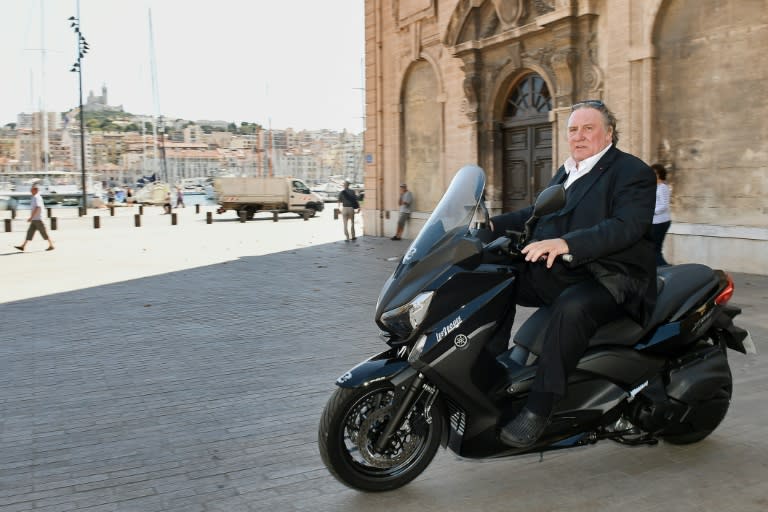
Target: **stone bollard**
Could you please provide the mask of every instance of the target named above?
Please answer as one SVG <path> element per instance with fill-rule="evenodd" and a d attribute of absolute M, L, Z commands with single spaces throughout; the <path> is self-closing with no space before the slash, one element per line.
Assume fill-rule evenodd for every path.
<path fill-rule="evenodd" d="M 206 223 L 208 224 L 212 224 L 212 212 L 207 212 L 206 215 Z"/>
<path fill-rule="evenodd" d="M 93 226 L 95 229 L 99 229 L 100 227 L 100 216 L 98 215 L 94 215 L 93 220 Z"/>
<path fill-rule="evenodd" d="M 12 220 L 10 219 L 4 219 L 5 227 L 5 232 L 11 232 L 12 228 Z"/>
<path fill-rule="evenodd" d="M 196 204 L 195 206 L 196 210 L 195 213 L 198 214 L 200 213 L 200 204 Z"/>
<path fill-rule="evenodd" d="M 57 217 L 51 217 L 50 220 L 50 226 L 51 230 L 57 230 Z"/>
<path fill-rule="evenodd" d="M 171 216 L 171 225 L 177 225 L 177 213 L 172 213 Z"/>
<path fill-rule="evenodd" d="M 135 227 L 141 227 L 141 215 L 139 214 L 135 214 L 134 217 L 134 223 Z"/>

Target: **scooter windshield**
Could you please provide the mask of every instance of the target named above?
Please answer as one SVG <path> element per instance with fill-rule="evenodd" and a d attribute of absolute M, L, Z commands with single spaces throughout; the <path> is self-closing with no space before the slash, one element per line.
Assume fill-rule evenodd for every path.
<path fill-rule="evenodd" d="M 465 166 L 457 172 L 439 203 L 403 257 L 402 265 L 413 265 L 420 261 L 437 247 L 458 236 L 464 236 L 469 230 L 472 221 L 482 198 L 485 185 L 485 172 L 478 166 Z"/>
<path fill-rule="evenodd" d="M 473 219 L 481 202 L 485 185 L 485 173 L 481 168 L 474 166 L 465 166 L 457 172 L 442 198 L 416 238 L 411 244 L 397 267 L 382 288 L 376 307 L 376 317 L 381 326 L 385 327 L 380 321 L 381 315 L 402 306 L 410 301 L 434 279 L 458 258 L 467 258 L 467 251 L 456 251 L 457 246 L 469 247 L 460 240 L 468 234 Z M 401 332 L 399 336 L 408 336 Z M 475 246 L 470 244 L 474 251 Z"/>

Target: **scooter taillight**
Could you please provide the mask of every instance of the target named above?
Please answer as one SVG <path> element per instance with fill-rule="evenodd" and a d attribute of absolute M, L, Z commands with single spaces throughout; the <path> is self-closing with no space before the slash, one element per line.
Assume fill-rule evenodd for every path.
<path fill-rule="evenodd" d="M 735 289 L 732 277 L 726 273 L 727 281 L 726 287 L 720 293 L 714 300 L 715 304 L 719 305 L 723 305 L 727 303 L 732 297 Z"/>

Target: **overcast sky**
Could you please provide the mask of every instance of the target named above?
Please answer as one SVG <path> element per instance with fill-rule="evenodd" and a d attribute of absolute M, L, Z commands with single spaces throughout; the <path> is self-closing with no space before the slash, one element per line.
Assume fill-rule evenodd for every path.
<path fill-rule="evenodd" d="M 82 61 L 84 103 L 90 90 L 100 96 L 102 84 L 107 85 L 109 105 L 122 105 L 126 111 L 137 114 L 157 115 L 152 87 L 149 14 L 151 8 L 160 113 L 168 118 L 201 119 L 258 122 L 266 127 L 306 129 L 331 128 L 362 132 L 364 33 L 364 0 L 79 0 L 81 29 L 91 49 Z M 76 37 L 66 18 L 77 13 L 77 0 L 0 0 L 0 48 L 4 70 L 0 74 L 0 125 L 16 121 L 17 113 L 39 111 L 42 103 L 47 111 L 65 111 L 79 104 L 77 74 L 68 72 L 76 57 Z"/>

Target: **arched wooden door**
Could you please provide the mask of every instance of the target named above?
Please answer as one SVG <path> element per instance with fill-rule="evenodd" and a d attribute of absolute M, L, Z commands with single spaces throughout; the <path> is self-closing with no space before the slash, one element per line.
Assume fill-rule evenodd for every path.
<path fill-rule="evenodd" d="M 529 205 L 540 191 L 546 186 L 552 176 L 552 124 L 548 118 L 552 105 L 551 96 L 545 81 L 538 74 L 532 73 L 523 77 L 511 91 L 506 102 L 503 123 L 503 211 L 515 210 Z"/>

